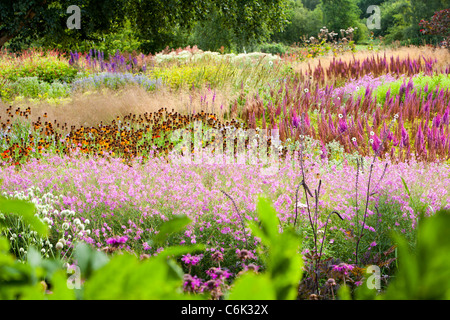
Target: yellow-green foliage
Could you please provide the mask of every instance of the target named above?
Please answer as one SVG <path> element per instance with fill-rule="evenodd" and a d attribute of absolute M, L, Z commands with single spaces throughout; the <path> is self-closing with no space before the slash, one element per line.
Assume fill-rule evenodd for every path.
<path fill-rule="evenodd" d="M 176 89 L 183 87 L 190 87 L 194 86 L 199 88 L 204 84 L 210 84 L 214 86 L 218 85 L 220 81 L 232 73 L 233 69 L 226 64 L 209 64 L 195 65 L 189 64 L 191 65 L 183 65 L 173 66 L 169 68 L 162 68 L 156 67 L 151 71 L 154 79 L 162 79 L 163 83 L 171 88 Z"/>
<path fill-rule="evenodd" d="M 40 80 L 50 83 L 57 80 L 63 82 L 71 82 L 77 74 L 77 70 L 68 64 L 68 60 L 52 51 L 45 52 L 39 51 L 31 51 L 29 52 L 25 52 L 19 57 L 15 55 L 9 54 L 3 52 L 0 56 L 0 77 L 12 81 L 16 81 L 22 77 L 36 77 Z"/>

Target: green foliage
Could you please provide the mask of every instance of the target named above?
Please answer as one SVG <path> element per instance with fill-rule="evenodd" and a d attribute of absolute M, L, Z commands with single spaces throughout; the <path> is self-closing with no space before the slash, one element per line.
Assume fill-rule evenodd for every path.
<path fill-rule="evenodd" d="M 158 79 L 162 79 L 163 83 L 168 86 L 175 89 L 182 88 L 189 88 L 194 87 L 199 88 L 206 84 L 211 84 L 211 86 L 215 87 L 225 79 L 229 78 L 234 70 L 229 64 L 223 63 L 219 64 L 208 64 L 188 65 L 174 66 L 170 68 L 162 68 L 154 67 L 150 72 L 153 78 Z"/>
<path fill-rule="evenodd" d="M 51 300 L 96 299 L 150 299 L 154 300 L 167 299 L 206 299 L 204 295 L 187 295 L 182 292 L 183 271 L 173 258 L 189 252 L 203 250 L 203 246 L 188 246 L 168 247 L 156 256 L 141 260 L 127 252 L 115 255 L 110 258 L 86 244 L 76 245 L 74 257 L 82 273 L 68 277 L 61 260 L 43 259 L 40 253 L 33 248 L 29 249 L 26 263 L 17 261 L 9 252 L 10 248 L 8 241 L 4 238 L 0 238 L 0 299 L 47 299 Z M 364 284 L 358 287 L 353 294 L 348 286 L 342 286 L 337 293 L 338 299 L 349 300 L 353 297 L 359 299 L 450 299 L 450 258 L 447 253 L 450 249 L 450 239 L 447 235 L 450 224 L 450 211 L 443 210 L 430 217 L 422 217 L 419 222 L 417 234 L 417 242 L 414 253 L 410 252 L 409 242 L 395 233 L 392 238 L 398 245 L 399 270 L 395 278 L 383 294 L 378 293 Z M 258 274 L 248 271 L 237 278 L 226 298 L 233 300 L 249 299 L 268 300 L 295 299 L 302 274 L 303 261 L 300 254 L 300 240 L 294 230 L 287 228 L 280 233 L 280 222 L 274 209 L 266 198 L 259 198 L 257 209 L 260 223 L 253 221 L 249 225 L 255 237 L 260 238 L 262 245 L 259 253 L 265 264 L 265 273 Z M 38 220 L 30 219 L 31 207 L 24 202 L 2 199 L 0 203 L 0 211 L 5 212 L 13 212 L 29 222 L 32 227 L 42 233 L 46 232 Z M 183 230 L 191 221 L 183 216 L 164 223 L 161 227 L 159 235 L 153 240 L 157 243 L 164 243 L 169 234 Z M 73 276 L 78 277 L 79 283 L 84 278 L 84 285 L 80 288 L 71 289 L 67 286 Z"/>
<path fill-rule="evenodd" d="M 127 253 L 125 254 L 116 256 L 103 268 L 92 277 L 85 285 L 85 293 L 84 298 L 88 300 L 102 299 L 176 299 L 183 296 L 176 290 L 181 287 L 183 274 L 180 267 L 172 263 L 168 263 L 161 258 L 154 258 L 141 262 L 135 257 Z"/>
<path fill-rule="evenodd" d="M 223 46 L 223 52 L 229 53 L 237 49 L 233 39 L 233 32 L 225 27 L 226 20 L 226 16 L 222 15 L 216 10 L 212 10 L 205 20 L 197 22 L 193 28 L 189 41 L 191 45 L 196 45 L 203 50 L 214 51 L 219 52 Z"/>
<path fill-rule="evenodd" d="M 387 1 L 385 0 L 358 0 L 357 3 L 361 13 L 360 17 L 361 19 L 365 17 L 367 17 L 367 11 L 368 7 L 372 5 L 376 5 L 379 6 L 385 2 Z"/>
<path fill-rule="evenodd" d="M 9 101 L 14 100 L 15 97 L 20 97 L 38 99 L 56 99 L 69 97 L 71 93 L 71 88 L 66 84 L 56 81 L 49 83 L 41 80 L 37 77 L 23 77 L 14 82 L 6 82 L 1 91 L 1 96 L 3 101 Z"/>
<path fill-rule="evenodd" d="M 117 50 L 123 53 L 127 52 L 129 53 L 139 50 L 142 43 L 137 36 L 131 25 L 130 21 L 128 19 L 124 21 L 123 25 L 116 23 L 114 30 L 109 33 L 104 34 L 104 33 L 97 32 L 92 35 L 92 40 L 88 40 L 78 41 L 74 43 L 51 42 L 46 40 L 45 38 L 40 41 L 43 45 L 53 48 L 57 48 L 62 50 L 82 53 L 87 52 L 92 49 L 95 49 L 104 53 L 105 57 L 114 56 Z"/>
<path fill-rule="evenodd" d="M 10 214 L 20 215 L 24 222 L 28 224 L 37 232 L 42 236 L 47 236 L 48 232 L 47 226 L 38 218 L 34 215 L 35 213 L 35 208 L 34 204 L 26 201 L 14 199 L 7 199 L 0 195 L 0 212 L 7 215 Z M 0 220 L 0 231 L 5 229 L 10 226 L 6 225 L 4 221 Z"/>
<path fill-rule="evenodd" d="M 258 51 L 265 53 L 269 53 L 274 55 L 278 54 L 281 55 L 286 53 L 288 49 L 289 48 L 280 43 L 264 43 L 259 46 L 259 50 Z"/>
<path fill-rule="evenodd" d="M 316 36 L 319 31 L 323 26 L 323 19 L 321 7 L 317 6 L 314 10 L 310 10 L 302 6 L 301 1 L 290 1 L 290 5 L 287 14 L 289 23 L 283 31 L 275 33 L 271 38 L 274 41 L 281 42 L 288 45 L 300 42 L 303 37 L 309 38 L 311 36 Z"/>
<path fill-rule="evenodd" d="M 408 41 L 408 44 L 421 45 L 424 41 L 436 43 L 436 38 L 431 36 L 425 37 L 418 31 L 422 28 L 419 25 L 420 20 L 424 19 L 426 20 L 433 16 L 434 12 L 448 8 L 448 1 L 444 0 L 387 0 L 381 6 L 381 13 L 382 17 L 380 30 L 374 30 L 375 36 L 384 35 L 386 42 L 390 43 L 394 41 Z"/>
<path fill-rule="evenodd" d="M 357 5 L 356 1 L 350 0 L 322 0 L 322 7 L 324 20 L 324 25 L 326 25 L 330 31 L 338 32 L 342 29 L 346 29 L 349 27 L 356 27 L 359 23 L 360 10 Z"/>
<path fill-rule="evenodd" d="M 183 29 L 191 32 L 195 22 L 199 22 L 196 38 L 206 32 L 213 31 L 201 45 L 210 48 L 220 46 L 233 46 L 240 52 L 244 51 L 244 46 L 248 50 L 259 41 L 264 40 L 274 31 L 282 29 L 285 23 L 285 2 L 280 0 L 250 1 L 225 0 L 215 1 L 182 1 L 178 0 L 162 1 L 130 1 L 128 5 L 132 24 L 136 26 L 136 31 L 143 43 L 141 49 L 147 52 L 158 52 L 165 48 L 168 39 L 173 38 L 176 30 Z M 219 36 L 220 44 L 214 39 L 215 34 Z M 208 26 L 212 27 L 209 31 Z"/>
<path fill-rule="evenodd" d="M 426 76 L 421 74 L 411 78 L 400 78 L 399 80 L 392 82 L 383 84 L 374 89 L 371 95 L 376 98 L 377 102 L 383 105 L 385 102 L 387 93 L 390 92 L 390 97 L 395 97 L 399 95 L 402 85 L 407 85 L 408 81 L 412 81 L 413 85 L 413 89 L 421 98 L 425 98 L 431 93 L 436 94 L 436 90 L 439 89 L 439 91 L 443 90 L 447 90 L 447 88 L 450 88 L 450 75 L 443 74 L 439 74 L 431 76 Z M 366 88 L 361 88 L 355 95 L 364 97 L 365 92 Z M 399 98 L 404 99 L 404 97 L 402 96 Z"/>
<path fill-rule="evenodd" d="M 191 221 L 190 219 L 185 216 L 175 216 L 170 220 L 163 224 L 160 229 L 158 234 L 151 241 L 158 245 L 162 245 L 166 242 L 168 235 L 183 230 Z"/>
<path fill-rule="evenodd" d="M 257 275 L 252 272 L 248 272 L 248 273 L 242 276 L 235 281 L 233 289 L 228 297 L 229 300 L 276 300 L 277 295 L 273 281 L 269 275 L 265 274 L 261 275 Z"/>
<path fill-rule="evenodd" d="M 321 0 L 302 0 L 303 6 L 310 10 L 314 10 L 321 2 Z"/>
<path fill-rule="evenodd" d="M 63 278 L 61 272 L 57 270 L 62 267 L 62 263 L 54 260 L 43 260 L 40 253 L 33 248 L 30 248 L 27 256 L 28 262 L 26 264 L 16 260 L 14 256 L 9 253 L 10 246 L 6 238 L 0 236 L 0 299 L 43 299 L 43 290 L 39 283 L 40 279 L 45 278 L 50 281 L 54 281 L 55 287 L 53 291 L 56 292 L 55 297 L 68 297 L 67 292 L 65 287 L 60 285 Z M 3 213 L 15 214 L 25 221 L 28 225 L 42 236 L 45 236 L 48 232 L 47 228 L 34 214 L 35 206 L 31 203 L 20 200 L 10 200 L 2 197 L 0 200 L 0 211 Z M 3 221 L 2 228 L 5 228 Z"/>
<path fill-rule="evenodd" d="M 52 51 L 45 52 L 40 50 L 33 50 L 22 52 L 21 56 L 6 54 L 4 53 L 0 55 L 0 77 L 14 82 L 25 77 L 35 77 L 44 82 L 51 83 L 56 81 L 63 82 L 70 82 L 74 80 L 77 74 L 77 70 L 69 65 L 65 59 L 56 53 Z"/>
<path fill-rule="evenodd" d="M 54 260 L 42 259 L 41 254 L 31 247 L 27 256 L 27 263 L 18 262 L 9 252 L 9 242 L 4 238 L 0 238 L 0 299 L 73 299 L 77 298 L 90 299 L 192 299 L 192 297 L 183 295 L 181 291 L 183 276 L 182 268 L 168 258 L 189 252 L 204 249 L 200 246 L 169 247 L 157 256 L 143 261 L 128 253 L 117 255 L 110 259 L 103 253 L 96 250 L 85 244 L 80 244 L 76 246 L 74 257 L 82 274 L 75 274 L 81 284 L 81 277 L 86 280 L 85 286 L 80 290 L 69 290 L 67 276 L 62 266 L 62 260 Z M 32 227 L 43 233 L 41 222 L 29 218 L 30 209 L 24 201 L 5 200 L 1 199 L 0 204 L 1 212 L 13 212 L 18 214 L 29 222 Z M 161 236 L 157 239 L 162 242 L 168 234 L 175 232 L 187 225 L 191 220 L 182 217 L 163 224 L 161 228 Z M 51 293 L 45 293 L 40 281 L 45 280 L 46 284 L 52 285 Z"/>
<path fill-rule="evenodd" d="M 34 42 L 44 46 L 53 46 L 58 45 L 66 50 L 78 46 L 82 47 L 89 44 L 102 42 L 109 49 L 108 45 L 121 46 L 125 50 L 132 50 L 139 45 L 141 50 L 154 53 L 162 50 L 168 45 L 179 45 L 187 40 L 188 36 L 196 22 L 206 22 L 203 26 L 214 25 L 210 23 L 221 21 L 214 30 L 228 30 L 223 33 L 239 51 L 267 38 L 272 32 L 281 30 L 285 23 L 285 3 L 281 0 L 248 1 L 228 0 L 213 1 L 195 0 L 188 1 L 176 0 L 129 1 L 121 0 L 82 0 L 75 3 L 82 11 L 81 29 L 70 30 L 66 26 L 66 21 L 69 17 L 65 10 L 74 3 L 68 0 L 52 0 L 46 1 L 30 0 L 20 6 L 15 6 L 12 2 L 0 4 L 0 49 L 7 41 L 10 49 L 19 49 Z M 109 33 L 116 34 L 110 37 L 105 35 Z"/>
<path fill-rule="evenodd" d="M 298 286 L 302 275 L 302 271 L 303 261 L 299 252 L 301 241 L 293 229 L 287 228 L 280 233 L 280 222 L 274 209 L 267 199 L 259 197 L 258 201 L 257 210 L 261 224 L 259 225 L 253 221 L 249 224 L 253 233 L 256 237 L 260 238 L 265 250 L 261 250 L 260 254 L 265 264 L 266 271 L 263 275 L 257 276 L 249 272 L 237 279 L 229 296 L 230 299 L 241 299 L 251 297 L 255 299 L 265 299 L 273 297 L 277 300 L 285 300 L 296 299 Z M 255 288 L 266 288 L 257 292 Z"/>
<path fill-rule="evenodd" d="M 385 293 L 377 295 L 375 290 L 370 290 L 364 285 L 359 288 L 355 293 L 357 299 L 411 300 L 448 300 L 450 297 L 450 258 L 448 254 L 450 247 L 450 239 L 447 234 L 450 227 L 450 211 L 441 210 L 431 217 L 422 217 L 419 222 L 417 238 L 417 244 L 413 253 L 411 252 L 407 241 L 402 237 L 397 234 L 393 234 L 393 237 L 398 244 L 398 249 L 399 269 L 394 280 L 388 287 Z"/>
<path fill-rule="evenodd" d="M 388 288 L 384 297 L 386 299 L 406 299 L 410 300 L 425 299 L 450 299 L 450 258 L 447 253 L 450 251 L 450 239 L 448 236 L 448 230 L 450 227 L 450 211 L 439 211 L 432 217 L 420 219 L 415 253 L 411 255 L 406 241 L 397 235 L 394 237 L 399 244 L 399 271 L 396 278 Z"/>
<path fill-rule="evenodd" d="M 129 253 L 114 255 L 109 261 L 103 253 L 93 250 L 89 245 L 77 245 L 75 256 L 82 273 L 86 280 L 82 298 L 87 300 L 100 299 L 114 300 L 119 299 L 190 299 L 193 298 L 182 294 L 181 290 L 183 278 L 183 272 L 181 268 L 172 258 L 187 253 L 203 249 L 201 245 L 193 246 L 182 246 L 168 247 L 156 256 L 141 261 L 135 256 Z M 185 216 L 173 218 L 173 219 L 161 225 L 160 232 L 150 242 L 157 244 L 165 243 L 168 236 L 185 228 L 191 221 Z"/>
<path fill-rule="evenodd" d="M 36 40 L 43 40 L 43 44 L 51 45 L 57 43 L 71 44 L 85 40 L 92 40 L 92 36 L 99 32 L 103 32 L 114 31 L 117 24 L 123 23 L 125 15 L 126 2 L 122 0 L 80 0 L 75 3 L 69 0 L 49 0 L 45 1 L 37 0 L 29 0 L 25 1 L 21 1 L 20 5 L 13 1 L 1 1 L 0 6 L 0 49 L 7 40 L 10 49 L 18 50 L 24 45 L 29 45 Z M 81 10 L 81 29 L 68 29 L 66 25 L 67 19 L 71 16 L 67 12 L 67 8 L 72 5 L 77 5 Z"/>
<path fill-rule="evenodd" d="M 92 249 L 89 245 L 80 243 L 75 246 L 74 258 L 77 262 L 77 266 L 80 268 L 81 272 L 84 277 L 89 278 L 92 274 L 94 272 L 98 269 L 105 265 L 109 260 L 107 256 L 102 252 L 96 251 Z"/>

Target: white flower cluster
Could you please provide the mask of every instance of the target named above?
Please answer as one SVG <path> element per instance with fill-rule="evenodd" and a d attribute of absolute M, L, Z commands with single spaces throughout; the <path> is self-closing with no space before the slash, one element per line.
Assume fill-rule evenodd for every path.
<path fill-rule="evenodd" d="M 55 246 L 56 250 L 61 250 L 66 244 L 66 240 L 72 239 L 71 233 L 77 232 L 77 235 L 83 236 L 91 231 L 85 229 L 85 225 L 89 224 L 89 220 L 85 219 L 84 224 L 77 218 L 73 219 L 75 212 L 71 210 L 64 210 L 60 211 L 55 208 L 56 205 L 63 196 L 56 196 L 51 193 L 42 194 L 40 189 L 35 187 L 31 187 L 25 191 L 15 191 L 10 194 L 3 192 L 3 196 L 7 198 L 28 201 L 34 204 L 36 209 L 35 216 L 48 226 L 51 234 L 50 238 L 43 238 L 35 231 L 18 217 L 14 217 L 19 223 L 7 223 L 8 227 L 5 231 L 11 243 L 11 248 L 17 248 L 18 254 L 23 260 L 28 251 L 28 247 L 32 245 L 38 249 L 44 257 L 48 258 L 53 251 L 54 246 L 48 239 L 58 237 L 59 239 Z M 5 214 L 0 213 L 0 219 L 6 220 Z M 65 231 L 69 233 L 65 237 Z M 72 224 L 75 227 L 71 228 Z"/>
<path fill-rule="evenodd" d="M 174 61 L 185 62 L 189 61 L 194 62 L 202 60 L 207 60 L 209 59 L 217 61 L 229 61 L 233 63 L 242 62 L 250 62 L 254 63 L 263 59 L 273 66 L 273 61 L 278 61 L 282 59 L 279 56 L 266 53 L 257 52 L 236 54 L 232 53 L 228 54 L 221 54 L 217 52 L 205 51 L 198 50 L 193 53 L 186 50 L 184 50 L 178 53 L 174 51 L 168 54 L 157 54 L 155 57 L 155 62 L 158 63 L 170 62 Z"/>

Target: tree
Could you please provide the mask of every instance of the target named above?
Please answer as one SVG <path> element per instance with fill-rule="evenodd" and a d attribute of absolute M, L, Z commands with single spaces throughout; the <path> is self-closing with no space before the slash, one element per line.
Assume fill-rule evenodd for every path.
<path fill-rule="evenodd" d="M 342 29 L 346 29 L 349 27 L 356 27 L 359 23 L 359 17 L 361 12 L 354 0 L 322 0 L 322 6 L 324 21 L 324 25 L 331 31 L 338 33 Z"/>
<path fill-rule="evenodd" d="M 68 30 L 66 22 L 70 15 L 66 13 L 67 8 L 74 4 L 74 0 L 22 0 L 18 2 L 14 0 L 3 0 L 0 4 L 0 49 L 7 41 L 14 47 L 21 43 L 30 44 L 33 40 L 42 38 L 58 42 L 73 42 L 85 40 L 98 40 L 99 34 L 108 33 L 122 27 L 126 17 L 131 23 L 132 28 L 141 41 L 143 51 L 154 52 L 163 49 L 174 37 L 174 30 L 179 29 L 191 30 L 197 21 L 206 21 L 213 10 L 224 20 L 224 27 L 231 31 L 234 36 L 236 43 L 240 46 L 262 39 L 275 31 L 281 30 L 286 22 L 284 0 L 129 0 L 77 0 L 77 5 L 81 10 L 81 30 Z"/>
<path fill-rule="evenodd" d="M 320 4 L 321 0 L 302 0 L 304 7 L 310 10 L 315 10 L 318 5 Z"/>
<path fill-rule="evenodd" d="M 406 14 L 405 18 L 410 27 L 405 30 L 405 36 L 409 38 L 419 37 L 420 33 L 420 28 L 419 23 L 422 19 L 426 19 L 433 15 L 436 11 L 444 9 L 448 9 L 449 4 L 447 0 L 410 0 L 411 6 L 411 10 Z"/>
<path fill-rule="evenodd" d="M 232 31 L 226 27 L 226 17 L 220 14 L 218 10 L 216 9 L 209 13 L 207 19 L 197 22 L 193 29 L 193 31 L 189 40 L 189 45 L 197 45 L 201 50 L 219 51 L 222 46 L 225 53 L 228 52 L 236 51 L 236 46 L 234 42 L 234 35 Z"/>
<path fill-rule="evenodd" d="M 421 44 L 425 39 L 421 38 L 419 22 L 423 19 L 427 19 L 432 16 L 434 12 L 448 8 L 448 0 L 387 0 L 381 6 L 381 13 L 382 17 L 381 26 L 381 30 L 375 32 L 375 35 L 385 35 L 386 42 L 390 42 L 396 40 L 408 40 L 409 43 L 414 44 Z M 427 40 L 432 40 L 431 38 Z"/>
<path fill-rule="evenodd" d="M 360 18 L 362 19 L 366 17 L 367 17 L 367 11 L 368 7 L 372 5 L 376 5 L 379 6 L 385 2 L 387 1 L 383 0 L 359 0 L 358 2 L 358 6 L 361 12 Z"/>
<path fill-rule="evenodd" d="M 435 13 L 430 21 L 421 20 L 419 25 L 423 27 L 420 31 L 424 34 L 438 35 L 444 37 L 448 47 L 450 48 L 448 44 L 450 40 L 450 9 L 447 9 L 436 12 Z"/>
<path fill-rule="evenodd" d="M 90 39 L 90 35 L 95 32 L 101 31 L 106 32 L 111 31 L 116 24 L 124 20 L 123 0 L 78 0 L 76 4 L 80 7 L 82 17 L 80 30 L 69 30 L 66 25 L 67 19 L 71 16 L 67 12 L 67 8 L 73 4 L 74 0 L 23 0 L 19 1 L 11 0 L 2 0 L 0 3 L 0 49 L 4 46 L 6 42 L 12 41 L 12 48 L 17 47 L 20 43 L 29 44 L 35 39 L 46 37 L 55 41 L 63 41 L 68 38 L 78 41 L 84 39 Z"/>
<path fill-rule="evenodd" d="M 284 31 L 276 33 L 272 36 L 272 41 L 282 42 L 287 45 L 300 42 L 303 36 L 316 36 L 323 25 L 322 18 L 322 11 L 319 4 L 314 10 L 310 10 L 304 7 L 303 2 L 304 1 L 296 0 L 289 1 L 287 13 L 289 24 L 286 26 Z"/>

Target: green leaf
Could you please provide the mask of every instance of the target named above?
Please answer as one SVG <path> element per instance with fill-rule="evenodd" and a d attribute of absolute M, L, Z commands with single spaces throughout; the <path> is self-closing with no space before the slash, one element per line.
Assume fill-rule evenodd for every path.
<path fill-rule="evenodd" d="M 135 300 L 150 299 L 154 300 L 171 299 L 184 299 L 188 297 L 179 292 L 183 281 L 181 268 L 177 265 L 167 260 L 156 257 L 140 261 L 135 256 L 125 253 L 121 255 L 114 256 L 107 265 L 95 272 L 92 276 L 85 284 L 85 299 L 131 299 Z"/>
<path fill-rule="evenodd" d="M 27 223 L 36 231 L 43 237 L 47 236 L 48 232 L 48 228 L 39 218 L 35 216 L 35 208 L 34 204 L 26 201 L 14 199 L 7 199 L 3 197 L 0 197 L 0 212 L 7 214 L 15 214 L 19 216 Z M 0 222 L 0 230 L 5 227 L 4 223 Z"/>
<path fill-rule="evenodd" d="M 9 252 L 10 246 L 10 244 L 6 237 L 0 237 L 0 253 L 5 253 Z"/>
<path fill-rule="evenodd" d="M 34 268 L 38 267 L 41 265 L 42 259 L 41 253 L 37 251 L 33 246 L 29 247 L 27 255 L 27 261 L 30 266 Z"/>
<path fill-rule="evenodd" d="M 403 177 L 400 177 L 403 183 L 405 189 L 409 197 L 411 197 L 411 195 L 408 187 Z"/>
<path fill-rule="evenodd" d="M 53 293 L 45 296 L 50 300 L 75 300 L 76 296 L 75 295 L 75 290 L 69 289 L 69 288 L 67 284 L 67 276 L 64 270 L 58 270 L 53 276 L 51 281 L 52 287 L 51 292 Z"/>
<path fill-rule="evenodd" d="M 258 199 L 257 210 L 259 218 L 261 222 L 261 229 L 264 236 L 263 238 L 267 241 L 272 241 L 276 238 L 279 233 L 279 220 L 277 216 L 276 212 L 271 204 L 268 199 L 260 196 Z"/>
<path fill-rule="evenodd" d="M 115 256 L 102 268 L 93 273 L 91 277 L 85 282 L 84 289 L 84 300 L 107 299 L 119 299 L 124 298 L 127 293 L 123 291 L 128 281 L 128 276 L 133 273 L 136 266 L 136 258 L 128 254 Z"/>
<path fill-rule="evenodd" d="M 259 236 L 267 249 L 267 253 L 261 256 L 267 256 L 264 260 L 266 267 L 266 274 L 264 275 L 268 280 L 277 300 L 294 299 L 298 296 L 297 289 L 302 276 L 302 271 L 303 261 L 300 253 L 301 243 L 301 239 L 292 228 L 286 228 L 283 232 L 279 233 L 279 221 L 276 212 L 270 202 L 264 198 L 260 197 L 257 205 L 258 213 L 262 226 L 258 226 L 255 222 L 250 222 L 249 224 L 254 236 Z"/>
<path fill-rule="evenodd" d="M 183 246 L 176 246 L 168 247 L 161 251 L 157 256 L 166 258 L 169 257 L 176 257 L 184 254 L 191 253 L 198 251 L 202 251 L 206 249 L 205 245 L 201 244 L 195 244 L 197 245 Z"/>
<path fill-rule="evenodd" d="M 278 236 L 278 240 L 272 244 L 269 250 L 270 255 L 269 259 L 268 270 L 269 271 L 277 289 L 277 300 L 288 300 L 295 299 L 297 295 L 297 288 L 302 276 L 303 258 L 302 260 L 300 252 L 301 244 L 301 240 L 292 229 L 286 229 L 283 233 Z"/>
<path fill-rule="evenodd" d="M 159 244 L 163 244 L 171 234 L 178 232 L 182 230 L 188 225 L 192 222 L 191 221 L 188 217 L 184 216 L 175 216 L 170 220 L 162 224 L 160 228 L 159 233 L 155 236 L 153 238 L 154 243 Z"/>
<path fill-rule="evenodd" d="M 338 299 L 341 300 L 352 300 L 350 289 L 347 285 L 342 285 L 338 291 L 337 294 Z"/>
<path fill-rule="evenodd" d="M 267 275 L 258 275 L 251 272 L 247 272 L 236 280 L 227 299 L 230 300 L 276 300 L 276 293 L 271 280 Z"/>
<path fill-rule="evenodd" d="M 33 286 L 21 288 L 21 294 L 20 299 L 23 300 L 44 300 L 44 291 L 42 286 L 39 282 Z"/>
<path fill-rule="evenodd" d="M 399 260 L 399 269 L 395 279 L 389 286 L 383 298 L 388 299 L 426 300 L 437 299 L 448 299 L 450 296 L 450 257 L 447 252 L 450 252 L 450 239 L 447 232 L 450 228 L 450 211 L 445 211 L 441 210 L 433 216 L 422 219 L 417 232 L 417 243 L 414 254 L 410 253 L 407 241 L 397 234 L 393 236 L 398 244 Z"/>
<path fill-rule="evenodd" d="M 109 260 L 108 256 L 102 252 L 93 249 L 90 245 L 83 243 L 77 243 L 74 254 L 74 258 L 77 262 L 77 264 L 81 271 L 82 275 L 88 278 L 95 270 L 99 269 L 105 265 Z"/>

